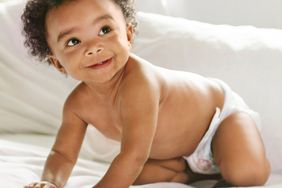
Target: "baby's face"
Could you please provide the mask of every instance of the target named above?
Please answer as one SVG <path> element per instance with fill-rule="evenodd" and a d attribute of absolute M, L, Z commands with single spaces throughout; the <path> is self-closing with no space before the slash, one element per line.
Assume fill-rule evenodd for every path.
<path fill-rule="evenodd" d="M 46 20 L 46 28 L 47 32 L 46 36 L 48 44 L 51 49 L 52 53 L 50 57 L 51 62 L 62 72 L 64 72 L 81 81 L 102 83 L 111 79 L 126 63 L 128 59 L 132 36 L 133 35 L 131 26 L 127 26 L 121 10 L 112 0 L 80 0 L 78 1 L 71 1 L 49 11 Z"/>

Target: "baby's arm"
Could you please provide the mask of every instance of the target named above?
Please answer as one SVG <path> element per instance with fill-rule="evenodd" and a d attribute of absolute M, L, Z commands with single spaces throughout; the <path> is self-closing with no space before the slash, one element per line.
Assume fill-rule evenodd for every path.
<path fill-rule="evenodd" d="M 43 183 L 47 185 L 46 181 L 56 185 L 57 188 L 62 188 L 65 184 L 69 177 L 78 157 L 79 152 L 87 126 L 87 124 L 82 121 L 72 110 L 73 108 L 71 104 L 67 101 L 64 107 L 63 116 L 63 121 L 59 131 L 57 135 L 56 140 L 48 157 L 44 169 L 43 174 L 41 180 L 43 181 L 37 183 L 39 185 Z M 29 185 L 35 185 L 30 187 L 36 187 L 36 183 L 34 183 Z"/>
<path fill-rule="evenodd" d="M 159 100 L 159 93 L 155 86 L 148 80 L 141 80 L 141 81 L 124 84 L 125 88 L 121 88 L 121 97 L 119 103 L 119 109 L 123 125 L 121 145 L 121 153 L 115 158 L 106 174 L 98 184 L 94 188 L 127 188 L 134 183 L 136 179 L 141 172 L 145 163 L 149 157 L 152 143 L 155 133 L 157 123 Z"/>

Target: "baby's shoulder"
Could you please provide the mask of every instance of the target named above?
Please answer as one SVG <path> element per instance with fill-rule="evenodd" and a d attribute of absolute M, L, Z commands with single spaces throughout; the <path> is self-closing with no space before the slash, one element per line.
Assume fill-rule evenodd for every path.
<path fill-rule="evenodd" d="M 156 84 L 158 84 L 157 81 L 157 77 L 155 69 L 153 65 L 146 61 L 136 56 L 133 56 L 132 58 L 131 56 L 126 66 L 125 72 L 122 85 L 126 87 L 130 87 L 133 88 L 147 85 L 148 86 Z"/>
<path fill-rule="evenodd" d="M 87 94 L 86 87 L 85 83 L 81 82 L 73 89 L 66 99 L 65 103 L 65 107 L 72 108 L 77 108 L 82 104 L 84 100 L 87 100 Z"/>

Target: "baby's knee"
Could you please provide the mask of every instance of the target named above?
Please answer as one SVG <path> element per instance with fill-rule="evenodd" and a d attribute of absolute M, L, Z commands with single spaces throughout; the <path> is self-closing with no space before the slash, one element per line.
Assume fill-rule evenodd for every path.
<path fill-rule="evenodd" d="M 265 163 L 255 164 L 243 164 L 236 167 L 222 169 L 221 173 L 223 178 L 228 182 L 235 186 L 257 186 L 264 185 L 266 182 L 269 176 L 270 172 L 270 166 L 267 160 Z"/>

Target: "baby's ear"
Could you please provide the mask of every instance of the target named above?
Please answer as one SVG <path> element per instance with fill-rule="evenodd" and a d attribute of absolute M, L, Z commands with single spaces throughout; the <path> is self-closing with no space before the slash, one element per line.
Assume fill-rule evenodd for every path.
<path fill-rule="evenodd" d="M 129 43 L 129 45 L 130 47 L 133 42 L 134 37 L 135 33 L 134 28 L 132 24 L 127 24 L 127 29 L 126 27 L 127 31 L 127 39 Z"/>
<path fill-rule="evenodd" d="M 64 74 L 68 74 L 67 73 L 65 69 L 61 64 L 57 58 L 53 55 L 48 55 L 47 59 L 48 57 L 48 62 L 52 65 L 59 71 Z"/>

